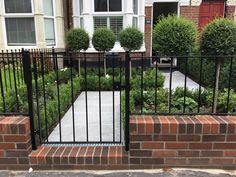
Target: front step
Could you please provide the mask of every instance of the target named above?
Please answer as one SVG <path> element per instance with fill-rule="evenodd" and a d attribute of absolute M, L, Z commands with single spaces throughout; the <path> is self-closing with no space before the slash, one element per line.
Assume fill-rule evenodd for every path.
<path fill-rule="evenodd" d="M 30 165 L 33 169 L 38 170 L 46 169 L 48 170 L 57 169 L 61 170 L 66 169 L 72 169 L 93 170 L 100 169 L 98 170 L 115 169 L 128 169 L 128 153 L 124 149 L 126 148 L 119 146 L 111 146 L 107 147 L 95 146 L 86 147 L 84 146 L 78 147 L 66 146 L 62 147 L 54 146 L 40 146 L 37 150 L 32 152 L 29 157 L 30 157 Z"/>

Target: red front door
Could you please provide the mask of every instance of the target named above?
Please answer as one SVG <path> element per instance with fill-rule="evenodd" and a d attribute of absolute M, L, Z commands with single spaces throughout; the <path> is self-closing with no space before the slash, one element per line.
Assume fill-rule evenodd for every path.
<path fill-rule="evenodd" d="M 207 24 L 211 21 L 215 19 L 213 18 L 219 17 L 223 17 L 224 15 L 224 1 L 217 1 L 213 2 L 209 1 L 205 2 L 203 1 L 201 4 L 200 8 L 199 17 L 199 29 L 201 29 Z"/>

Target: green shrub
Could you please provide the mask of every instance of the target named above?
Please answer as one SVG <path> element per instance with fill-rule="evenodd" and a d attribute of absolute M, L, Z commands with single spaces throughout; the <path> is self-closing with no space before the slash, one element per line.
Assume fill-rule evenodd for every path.
<path fill-rule="evenodd" d="M 203 58 L 202 77 L 202 83 L 204 87 L 213 87 L 214 85 L 213 86 L 215 79 L 215 62 L 206 58 Z M 190 57 L 188 60 L 188 75 L 192 78 L 197 82 L 199 83 L 200 79 L 200 58 Z M 221 68 L 219 82 L 219 89 L 222 90 L 228 87 L 228 83 L 230 67 L 230 60 L 224 60 L 222 64 L 221 63 Z M 183 60 L 178 59 L 178 65 L 180 69 L 184 74 L 185 71 L 185 61 Z M 236 89 L 236 72 L 232 72 L 232 76 L 231 83 L 232 88 Z M 236 60 L 234 60 L 233 63 L 232 71 L 235 71 L 236 69 Z"/>
<path fill-rule="evenodd" d="M 186 97 L 185 100 L 185 104 L 184 103 L 184 97 L 180 97 L 182 98 L 178 98 L 173 104 L 174 108 L 180 111 L 183 111 L 184 107 L 184 105 L 185 105 L 186 111 L 187 112 L 194 112 L 196 109 L 198 105 L 198 103 L 194 100 L 192 98 Z"/>
<path fill-rule="evenodd" d="M 104 28 L 99 28 L 97 29 L 96 29 L 93 35 L 92 40 L 93 45 L 96 50 L 106 52 L 104 51 L 109 51 L 114 47 L 115 41 L 115 37 L 114 33 L 110 29 Z"/>
<path fill-rule="evenodd" d="M 165 78 L 159 70 L 157 72 L 157 78 L 156 75 L 156 70 L 151 68 L 144 72 L 143 77 L 143 88 L 144 90 L 153 89 L 157 86 L 157 88 L 160 88 L 164 86 L 164 82 Z M 140 88 L 141 86 L 141 71 L 140 74 L 138 69 L 137 71 L 133 71 L 134 78 L 133 76 L 131 79 L 131 84 L 133 88 Z M 156 81 L 157 79 L 157 83 L 155 83 Z"/>
<path fill-rule="evenodd" d="M 216 19 L 205 27 L 201 35 L 200 44 L 200 49 L 204 51 L 206 55 L 219 55 L 218 57 L 214 57 L 216 64 L 215 84 L 214 95 L 215 95 L 213 105 L 213 111 L 215 114 L 217 110 L 218 92 L 220 83 L 220 78 L 221 66 L 223 62 L 227 57 L 223 55 L 228 55 L 232 53 L 232 52 L 236 47 L 236 23 L 228 19 L 218 18 L 220 19 Z"/>
<path fill-rule="evenodd" d="M 218 103 L 217 107 L 219 112 L 227 112 L 227 105 L 228 93 L 228 89 L 225 89 L 224 91 L 219 94 Z M 229 105 L 228 112 L 231 113 L 236 113 L 236 94 L 234 90 L 232 88 L 230 92 Z"/>
<path fill-rule="evenodd" d="M 143 36 L 142 32 L 137 29 L 138 28 L 134 28 L 128 27 L 130 28 L 127 28 L 121 31 L 119 35 L 119 40 L 121 44 L 121 45 L 125 50 L 130 52 L 135 50 L 139 50 L 141 47 L 143 43 Z"/>
<path fill-rule="evenodd" d="M 163 55 L 178 55 L 176 56 L 186 55 L 187 51 L 191 52 L 193 49 L 195 45 L 196 35 L 196 28 L 194 23 L 182 17 L 173 16 L 169 15 L 170 16 L 161 18 L 154 28 L 153 33 L 153 48 L 154 50 L 159 52 Z"/>
<path fill-rule="evenodd" d="M 200 49 L 204 51 L 205 54 L 210 55 L 217 55 L 215 54 L 223 55 L 227 55 L 231 54 L 232 50 L 236 48 L 236 23 L 233 21 L 228 19 L 222 18 L 220 18 L 215 20 L 210 23 L 203 29 L 200 40 Z"/>
<path fill-rule="evenodd" d="M 72 28 L 74 29 L 71 29 L 67 32 L 66 37 L 66 43 L 70 49 L 75 50 L 87 50 L 89 46 L 89 36 L 86 32 L 85 30 L 77 28 Z"/>

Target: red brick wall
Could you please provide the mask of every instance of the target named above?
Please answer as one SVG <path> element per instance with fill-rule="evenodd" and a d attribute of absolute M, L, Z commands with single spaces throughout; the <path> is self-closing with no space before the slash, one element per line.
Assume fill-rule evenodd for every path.
<path fill-rule="evenodd" d="M 138 166 L 148 166 L 152 168 L 165 167 L 207 167 L 216 168 L 231 167 L 235 168 L 236 162 L 236 137 L 235 133 L 236 117 L 223 117 L 201 116 L 185 116 L 175 117 L 171 116 L 147 117 L 138 116 L 136 117 L 131 117 L 130 129 L 131 133 L 130 156 L 130 163 L 134 163 Z"/>
<path fill-rule="evenodd" d="M 191 20 L 198 26 L 199 14 L 199 6 L 180 6 L 180 15 L 187 18 Z"/>
<path fill-rule="evenodd" d="M 146 56 L 152 56 L 152 23 L 150 24 L 148 24 L 145 22 L 145 42 L 146 52 Z M 152 21 L 153 7 L 151 6 L 146 6 L 145 9 L 145 21 L 147 21 L 153 22 Z"/>
<path fill-rule="evenodd" d="M 95 170 L 103 170 L 107 169 L 111 170 L 118 169 L 152 169 L 170 167 L 182 167 L 225 168 L 236 168 L 236 117 L 224 116 L 225 117 L 209 116 L 132 116 L 130 119 L 130 152 L 125 152 L 122 146 L 101 147 L 97 146 L 73 147 L 50 147 L 48 146 L 40 147 L 35 151 L 30 154 L 30 164 L 35 169 L 72 169 Z"/>
<path fill-rule="evenodd" d="M 28 156 L 32 150 L 31 145 L 30 130 L 29 119 L 26 117 L 0 117 L 0 169 L 4 169 L 5 170 L 7 169 L 20 170 L 29 168 L 29 161 Z"/>

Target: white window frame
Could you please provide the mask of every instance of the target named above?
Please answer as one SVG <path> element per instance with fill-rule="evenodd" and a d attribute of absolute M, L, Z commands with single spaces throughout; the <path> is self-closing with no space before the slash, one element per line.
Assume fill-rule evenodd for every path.
<path fill-rule="evenodd" d="M 6 13 L 5 6 L 5 0 L 1 0 L 0 2 L 3 9 L 2 8 L 3 16 L 4 20 L 2 25 L 2 29 L 4 29 L 4 36 L 3 36 L 5 43 L 5 47 L 12 48 L 18 47 L 18 46 L 22 47 L 31 48 L 36 48 L 37 42 L 37 33 L 35 20 L 34 15 L 35 10 L 34 7 L 34 0 L 31 0 L 31 8 L 32 12 L 30 13 Z M 6 18 L 32 18 L 34 19 L 35 33 L 35 40 L 36 40 L 35 44 L 30 45 L 26 45 L 22 43 L 22 45 L 8 45 L 7 35 L 6 26 Z"/>
<path fill-rule="evenodd" d="M 121 11 L 111 11 L 97 12 L 95 10 L 95 5 L 94 0 L 92 0 L 92 9 L 93 15 L 100 15 L 104 14 L 109 15 L 113 15 L 118 16 L 119 14 L 123 14 L 124 16 L 124 1 L 126 0 L 121 0 L 121 4 L 122 2 L 121 7 L 122 8 Z"/>
<path fill-rule="evenodd" d="M 110 18 L 113 17 L 122 17 L 122 30 L 124 27 L 124 16 L 122 15 L 108 15 L 110 16 L 104 15 L 94 15 L 93 18 L 93 27 L 94 25 L 93 31 L 95 31 L 95 24 L 94 26 L 95 23 L 94 18 L 97 18 L 102 17 L 106 18 L 107 24 L 107 28 L 110 29 Z"/>
<path fill-rule="evenodd" d="M 121 11 L 115 12 L 117 11 L 113 12 L 113 11 L 108 12 L 110 11 L 104 12 L 96 12 L 95 9 L 95 5 L 94 0 L 92 0 L 92 9 L 93 25 L 94 25 L 94 17 L 115 17 L 119 16 L 123 18 L 123 23 L 122 25 L 124 29 L 125 14 L 124 7 L 125 0 L 121 0 L 122 6 L 122 7 Z M 110 20 L 107 20 L 107 28 L 111 29 L 110 28 L 110 23 L 109 25 L 110 21 L 109 23 Z M 94 26 L 93 30 L 94 32 L 95 27 L 95 26 Z"/>
<path fill-rule="evenodd" d="M 137 8 L 137 14 L 135 14 L 134 7 L 134 2 L 133 4 L 134 0 L 132 0 L 133 12 L 132 26 L 136 28 L 139 28 L 139 21 L 140 7 L 139 9 L 140 5 L 139 0 L 136 0 L 138 4 L 137 5 L 138 10 Z M 134 19 L 138 20 L 137 21 L 137 26 L 134 26 Z"/>
<path fill-rule="evenodd" d="M 46 37 L 45 35 L 45 40 L 46 46 L 50 48 L 50 47 L 55 46 L 56 46 L 57 42 L 57 39 L 56 26 L 57 28 L 56 23 L 56 5 L 55 0 L 52 0 L 53 10 L 52 8 L 53 12 L 53 16 L 48 16 L 44 14 L 44 19 L 53 19 L 54 29 L 54 33 L 55 43 L 51 45 L 48 45 L 46 41 Z M 44 9 L 43 10 L 44 12 Z"/>
<path fill-rule="evenodd" d="M 78 16 L 79 14 L 79 27 L 83 29 L 84 27 L 84 19 L 83 15 L 84 9 L 84 0 L 78 0 L 79 11 Z M 82 4 L 82 9 L 81 7 Z"/>

